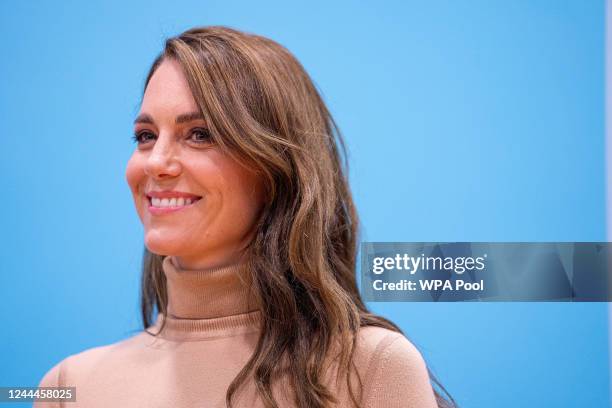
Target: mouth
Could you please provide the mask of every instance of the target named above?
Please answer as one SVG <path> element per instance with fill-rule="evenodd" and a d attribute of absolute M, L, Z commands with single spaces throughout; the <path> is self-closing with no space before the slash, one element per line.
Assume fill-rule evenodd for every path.
<path fill-rule="evenodd" d="M 145 195 L 148 203 L 148 210 L 153 214 L 163 214 L 177 211 L 189 208 L 193 206 L 203 198 L 199 196 L 193 196 L 185 197 L 181 196 L 171 197 L 165 197 L 161 198 L 157 197 L 152 197 L 149 195 Z"/>

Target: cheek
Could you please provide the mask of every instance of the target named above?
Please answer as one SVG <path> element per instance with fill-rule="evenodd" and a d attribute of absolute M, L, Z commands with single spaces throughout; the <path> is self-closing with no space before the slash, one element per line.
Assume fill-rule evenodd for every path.
<path fill-rule="evenodd" d="M 248 173 L 241 171 L 236 176 L 231 182 L 228 191 L 228 196 L 226 201 L 231 212 L 225 216 L 233 217 L 234 223 L 239 224 L 241 229 L 250 229 L 258 216 L 263 205 L 263 197 L 261 184 L 261 180 Z"/>
<path fill-rule="evenodd" d="M 126 168 L 125 177 L 129 187 L 132 193 L 136 204 L 138 204 L 137 200 L 140 196 L 140 191 L 142 188 L 141 184 L 144 177 L 144 172 L 141 159 L 138 157 L 137 153 L 134 153 L 128 162 Z"/>
<path fill-rule="evenodd" d="M 212 229 L 216 235 L 242 236 L 247 229 L 251 229 L 252 225 L 262 206 L 261 181 L 257 176 L 229 158 L 218 153 L 211 152 L 206 162 L 200 162 L 203 165 L 190 167 L 190 172 L 196 179 L 202 190 L 209 194 L 207 208 L 203 209 L 206 214 L 206 227 Z"/>

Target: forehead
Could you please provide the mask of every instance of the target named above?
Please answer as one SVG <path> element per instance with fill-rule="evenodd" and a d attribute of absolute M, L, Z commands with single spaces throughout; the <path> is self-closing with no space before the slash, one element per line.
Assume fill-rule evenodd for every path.
<path fill-rule="evenodd" d="M 170 59 L 165 59 L 158 67 L 152 76 L 146 88 L 142 102 L 141 111 L 153 114 L 160 110 L 170 110 L 175 111 L 196 110 L 197 106 L 182 70 L 180 64 L 174 60 Z"/>

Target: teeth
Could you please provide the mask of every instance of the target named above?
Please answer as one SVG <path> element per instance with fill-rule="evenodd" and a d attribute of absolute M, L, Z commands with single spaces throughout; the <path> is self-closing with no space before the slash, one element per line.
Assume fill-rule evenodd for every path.
<path fill-rule="evenodd" d="M 195 202 L 195 198 L 193 201 L 191 198 L 185 198 L 181 197 L 177 198 L 176 197 L 170 198 L 161 198 L 163 199 L 152 197 L 151 199 L 151 203 L 153 207 L 180 207 L 192 204 L 192 202 Z"/>

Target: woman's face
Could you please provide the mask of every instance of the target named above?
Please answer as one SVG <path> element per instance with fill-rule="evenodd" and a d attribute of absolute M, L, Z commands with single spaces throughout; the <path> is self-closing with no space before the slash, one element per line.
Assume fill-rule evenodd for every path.
<path fill-rule="evenodd" d="M 145 91 L 140 112 L 134 124 L 137 146 L 127 165 L 126 176 L 138 214 L 144 226 L 145 245 L 151 252 L 162 255 L 173 255 L 182 267 L 189 268 L 212 267 L 232 262 L 253 237 L 255 222 L 264 201 L 263 186 L 260 177 L 223 153 L 212 143 L 203 120 L 179 64 L 175 60 L 165 59 L 154 73 Z"/>

